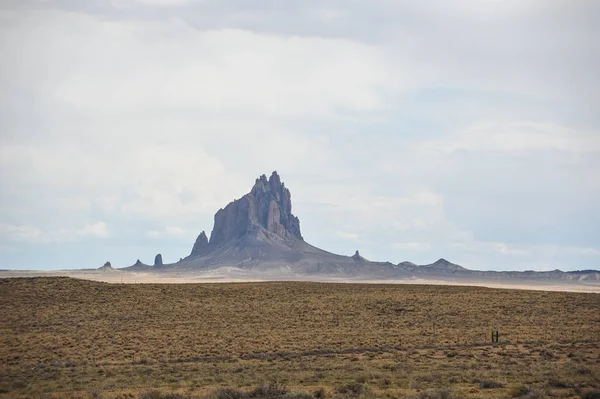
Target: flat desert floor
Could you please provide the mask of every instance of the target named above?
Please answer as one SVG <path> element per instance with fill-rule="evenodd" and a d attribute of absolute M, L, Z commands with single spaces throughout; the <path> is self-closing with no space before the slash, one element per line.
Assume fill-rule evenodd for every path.
<path fill-rule="evenodd" d="M 246 271 L 236 268 L 221 268 L 215 270 L 199 272 L 164 272 L 160 273 L 142 272 L 131 272 L 117 269 L 109 270 L 72 270 L 50 271 L 0 271 L 0 278 L 27 277 L 68 277 L 102 282 L 134 284 L 139 283 L 161 283 L 172 284 L 195 283 L 256 282 L 281 281 L 298 281 L 344 283 L 393 284 L 448 285 L 475 286 L 496 288 L 548 291 L 591 292 L 600 293 L 600 281 L 594 282 L 539 280 L 534 281 L 522 280 L 510 280 L 490 279 L 480 280 L 451 278 L 452 276 L 443 279 L 428 278 L 392 279 L 380 280 L 361 277 L 307 276 L 288 273 L 275 273 L 271 272 L 255 273 Z"/>
<path fill-rule="evenodd" d="M 485 398 L 528 397 L 593 398 L 600 394 L 600 295 L 592 293 L 497 289 L 448 285 L 273 282 L 162 284 L 118 284 L 58 277 L 0 278 L 1 340 L 0 397 L 145 398 L 175 398 L 208 397 L 216 399 L 271 398 Z M 500 333 L 499 343 L 491 343 L 492 330 Z"/>

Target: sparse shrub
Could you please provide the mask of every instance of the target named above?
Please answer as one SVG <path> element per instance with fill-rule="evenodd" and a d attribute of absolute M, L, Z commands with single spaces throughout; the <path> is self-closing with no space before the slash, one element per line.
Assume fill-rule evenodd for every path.
<path fill-rule="evenodd" d="M 322 399 L 326 397 L 326 391 L 321 387 L 315 391 L 313 396 L 318 399 Z"/>
<path fill-rule="evenodd" d="M 162 399 L 162 395 L 161 395 L 160 391 L 156 390 L 150 390 L 145 392 L 144 392 L 139 395 L 138 399 Z"/>
<path fill-rule="evenodd" d="M 151 390 L 141 393 L 138 398 L 139 399 L 189 399 L 184 396 L 180 394 L 176 393 L 168 393 L 162 394 L 160 391 L 156 390 Z"/>
<path fill-rule="evenodd" d="M 103 397 L 100 391 L 96 389 L 93 389 L 87 392 L 87 393 L 90 399 L 102 399 Z"/>
<path fill-rule="evenodd" d="M 600 389 L 594 389 L 592 390 L 588 390 L 583 392 L 580 396 L 583 399 L 600 399 Z"/>
<path fill-rule="evenodd" d="M 231 388 L 220 388 L 210 394 L 209 397 L 211 399 L 245 399 L 249 396 L 247 393 Z"/>
<path fill-rule="evenodd" d="M 356 397 L 360 396 L 368 391 L 366 385 L 359 382 L 351 382 L 346 384 L 340 385 L 335 388 L 336 392 L 347 396 Z"/>
<path fill-rule="evenodd" d="M 454 399 L 456 398 L 452 395 L 451 395 L 449 391 L 444 389 L 434 389 L 425 391 L 420 392 L 417 396 L 410 397 L 409 399 Z"/>
<path fill-rule="evenodd" d="M 289 392 L 283 396 L 286 399 L 314 399 L 313 395 L 307 392 L 303 391 L 298 391 L 294 392 Z"/>
<path fill-rule="evenodd" d="M 488 389 L 503 388 L 504 386 L 503 384 L 495 381 L 487 380 L 484 379 L 479 382 L 480 389 Z"/>
<path fill-rule="evenodd" d="M 548 386 L 555 388 L 569 388 L 570 385 L 562 381 L 555 378 L 550 378 L 547 384 L 548 384 Z"/>
<path fill-rule="evenodd" d="M 586 367 L 580 367 L 576 369 L 575 372 L 578 375 L 587 375 L 591 374 L 591 369 L 590 369 Z"/>
<path fill-rule="evenodd" d="M 510 393 L 511 397 L 515 398 L 532 399 L 542 399 L 547 397 L 547 393 L 543 390 L 530 387 L 526 385 L 521 385 L 511 389 Z"/>
<path fill-rule="evenodd" d="M 162 399 L 189 399 L 184 396 L 180 394 L 176 393 L 167 393 L 162 396 Z"/>
<path fill-rule="evenodd" d="M 289 391 L 287 387 L 283 384 L 273 381 L 261 384 L 248 394 L 250 398 L 280 398 L 286 395 Z"/>
<path fill-rule="evenodd" d="M 526 385 L 520 385 L 515 387 L 511 388 L 510 393 L 511 397 L 515 398 L 522 397 L 526 395 L 531 391 L 531 387 L 530 387 Z"/>
<path fill-rule="evenodd" d="M 11 385 L 12 389 L 22 389 L 27 387 L 27 385 L 24 381 L 18 380 L 16 381 L 14 381 Z"/>

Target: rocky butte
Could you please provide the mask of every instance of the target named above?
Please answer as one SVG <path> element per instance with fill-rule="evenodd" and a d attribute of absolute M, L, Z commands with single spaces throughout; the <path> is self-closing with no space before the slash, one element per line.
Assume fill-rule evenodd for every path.
<path fill-rule="evenodd" d="M 292 212 L 292 200 L 290 191 L 281 180 L 276 171 L 268 178 L 264 174 L 256 180 L 250 192 L 217 211 L 214 217 L 214 225 L 209 239 L 204 230 L 199 234 L 188 256 L 173 264 L 163 264 L 161 254 L 156 255 L 154 266 L 144 264 L 138 260 L 135 265 L 125 268 L 131 270 L 153 270 L 162 272 L 203 271 L 225 267 L 257 272 L 262 275 L 276 273 L 307 275 L 322 275 L 355 276 L 367 278 L 404 278 L 419 277 L 462 278 L 539 279 L 600 280 L 600 273 L 596 271 L 576 272 L 502 272 L 474 271 L 441 259 L 431 264 L 420 266 L 407 261 L 396 264 L 388 262 L 375 262 L 364 259 L 357 250 L 352 256 L 337 255 L 315 247 L 306 242 L 301 234 L 300 221 Z"/>

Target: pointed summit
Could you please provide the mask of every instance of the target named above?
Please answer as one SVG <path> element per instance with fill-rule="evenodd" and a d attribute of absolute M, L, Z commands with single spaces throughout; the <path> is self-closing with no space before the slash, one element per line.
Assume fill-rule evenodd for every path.
<path fill-rule="evenodd" d="M 98 269 L 100 270 L 115 270 L 112 267 L 111 262 L 107 261 L 103 266 Z"/>
<path fill-rule="evenodd" d="M 355 253 L 351 258 L 357 261 L 365 261 L 366 259 L 360 255 L 359 251 L 357 249 Z"/>
<path fill-rule="evenodd" d="M 251 192 L 227 205 L 224 209 L 219 210 L 215 216 L 215 222 L 208 245 L 221 245 L 244 237 L 250 234 L 254 235 L 266 232 L 267 236 L 272 235 L 284 240 L 303 240 L 300 230 L 299 221 L 292 213 L 291 194 L 282 182 L 275 170 L 267 181 L 266 175 L 262 175 L 256 180 Z"/>
<path fill-rule="evenodd" d="M 200 235 L 197 238 L 195 242 L 192 250 L 190 256 L 197 256 L 206 252 L 206 250 L 208 246 L 208 239 L 206 234 L 203 230 Z"/>
<path fill-rule="evenodd" d="M 466 270 L 466 269 L 459 265 L 452 263 L 442 257 L 435 262 L 431 264 L 420 266 L 432 269 L 434 269 L 441 270 L 449 272 L 463 271 Z"/>

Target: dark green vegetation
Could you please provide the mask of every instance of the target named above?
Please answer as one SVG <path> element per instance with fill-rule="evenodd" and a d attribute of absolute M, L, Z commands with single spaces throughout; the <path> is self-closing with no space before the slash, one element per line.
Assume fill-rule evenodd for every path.
<path fill-rule="evenodd" d="M 207 397 L 217 399 L 285 398 L 290 399 L 375 397 L 380 398 L 413 397 L 418 398 L 597 397 L 600 386 L 600 294 L 485 289 L 476 287 L 302 283 L 294 282 L 215 284 L 111 284 L 61 278 L 0 279 L 1 338 L 0 397 L 41 397 L 168 398 Z M 491 344 L 491 330 L 500 330 L 500 344 Z"/>

